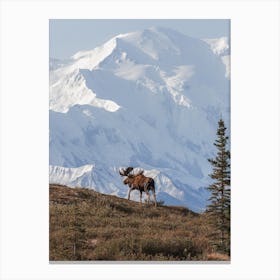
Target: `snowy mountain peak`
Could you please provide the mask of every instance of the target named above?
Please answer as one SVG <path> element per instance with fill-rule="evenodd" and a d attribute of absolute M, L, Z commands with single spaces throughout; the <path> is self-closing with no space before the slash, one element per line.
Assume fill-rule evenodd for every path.
<path fill-rule="evenodd" d="M 122 101 L 112 92 L 113 88 L 107 85 L 105 91 L 99 88 L 101 80 L 109 79 L 118 86 L 122 79 L 135 83 L 138 88 L 162 95 L 169 94 L 170 98 L 178 105 L 190 107 L 199 101 L 191 89 L 196 87 L 202 80 L 206 87 L 228 82 L 220 79 L 220 73 L 226 76 L 225 60 L 212 55 L 204 41 L 189 37 L 169 29 L 153 27 L 142 31 L 133 32 L 116 36 L 103 45 L 92 50 L 79 52 L 73 56 L 71 62 L 50 72 L 50 106 L 52 110 L 66 113 L 73 105 L 89 105 L 114 112 L 125 106 L 131 95 L 121 97 Z M 215 73 L 210 69 L 215 69 Z"/>
<path fill-rule="evenodd" d="M 95 67 L 103 60 L 109 55 L 112 53 L 116 46 L 116 37 L 114 37 L 103 45 L 92 50 L 88 51 L 81 51 L 72 56 L 72 58 L 74 62 L 75 67 L 80 68 L 88 68 L 92 69 Z"/>

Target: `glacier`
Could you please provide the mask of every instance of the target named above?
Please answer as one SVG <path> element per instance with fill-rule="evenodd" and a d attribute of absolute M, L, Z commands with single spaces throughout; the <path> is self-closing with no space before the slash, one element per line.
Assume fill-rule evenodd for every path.
<path fill-rule="evenodd" d="M 208 174 L 212 171 L 207 159 L 215 155 L 214 141 L 219 118 L 223 118 L 230 133 L 230 78 L 229 65 L 230 51 L 228 41 L 224 38 L 214 40 L 193 38 L 170 29 L 159 27 L 152 27 L 139 31 L 117 35 L 104 44 L 92 50 L 80 51 L 65 62 L 50 58 L 49 85 L 49 166 L 50 182 L 68 185 L 92 188 L 100 192 L 126 197 L 128 189 L 123 183 L 118 171 L 121 166 L 131 166 L 143 168 L 146 175 L 154 178 L 159 199 L 167 204 L 187 206 L 195 211 L 204 211 L 209 193 L 205 189 L 211 181 Z M 140 195 L 135 192 L 134 199 L 138 200 Z"/>

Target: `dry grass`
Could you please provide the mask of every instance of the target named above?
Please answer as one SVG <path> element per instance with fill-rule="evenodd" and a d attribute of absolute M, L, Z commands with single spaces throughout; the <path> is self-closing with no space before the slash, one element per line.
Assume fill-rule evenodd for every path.
<path fill-rule="evenodd" d="M 207 260 L 214 261 L 230 261 L 230 256 L 224 254 L 218 253 L 211 253 L 207 255 Z"/>
<path fill-rule="evenodd" d="M 228 256 L 216 254 L 210 246 L 209 237 L 210 227 L 207 222 L 207 217 L 204 213 L 200 215 L 182 207 L 175 207 L 161 206 L 156 208 L 152 206 L 145 205 L 117 197 L 101 194 L 91 190 L 79 188 L 70 188 L 58 185 L 50 185 L 50 260 L 132 260 L 170 260 L 229 260 Z"/>

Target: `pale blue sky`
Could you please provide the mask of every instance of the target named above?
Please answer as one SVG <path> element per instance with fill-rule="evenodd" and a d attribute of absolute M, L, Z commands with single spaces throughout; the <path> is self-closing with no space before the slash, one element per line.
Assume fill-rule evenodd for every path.
<path fill-rule="evenodd" d="M 199 19 L 195 20 L 191 19 L 163 19 L 159 20 L 147 19 L 117 19 L 113 20 L 107 19 L 100 20 L 84 19 L 51 19 L 49 22 L 49 52 L 51 58 L 65 59 L 69 58 L 78 51 L 85 50 L 89 50 L 104 43 L 111 38 L 116 35 L 133 31 L 142 30 L 149 27 L 154 26 L 168 27 L 190 36 L 198 38 L 216 38 L 224 36 L 230 36 L 230 20 L 222 19 Z"/>

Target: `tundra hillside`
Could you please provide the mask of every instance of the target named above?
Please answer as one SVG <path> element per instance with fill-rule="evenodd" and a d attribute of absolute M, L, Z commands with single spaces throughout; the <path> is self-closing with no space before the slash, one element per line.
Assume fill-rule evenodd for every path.
<path fill-rule="evenodd" d="M 134 260 L 143 261 L 197 261 L 218 260 L 225 261 L 229 260 L 229 256 L 220 254 L 213 250 L 209 234 L 212 230 L 207 222 L 207 214 L 197 214 L 186 208 L 159 205 L 158 207 L 150 206 L 114 196 L 106 195 L 84 188 L 71 188 L 60 185 L 50 185 L 50 194 L 49 198 L 50 208 L 50 246 L 49 257 L 50 261 L 86 261 L 95 260 L 118 261 L 130 261 Z"/>

